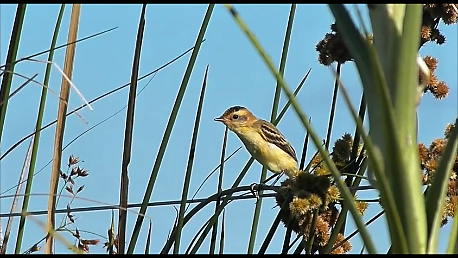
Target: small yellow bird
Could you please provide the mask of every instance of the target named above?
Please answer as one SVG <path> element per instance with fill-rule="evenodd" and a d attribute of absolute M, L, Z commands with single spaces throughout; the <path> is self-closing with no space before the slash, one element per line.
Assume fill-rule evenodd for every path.
<path fill-rule="evenodd" d="M 238 106 L 229 107 L 220 117 L 213 119 L 216 121 L 221 122 L 230 130 L 236 134 L 243 143 L 249 152 L 256 160 L 270 171 L 278 174 L 283 172 L 290 177 L 295 177 L 299 171 L 296 154 L 294 149 L 286 139 L 273 124 L 261 119 L 256 118 L 249 110 L 244 107 Z"/>

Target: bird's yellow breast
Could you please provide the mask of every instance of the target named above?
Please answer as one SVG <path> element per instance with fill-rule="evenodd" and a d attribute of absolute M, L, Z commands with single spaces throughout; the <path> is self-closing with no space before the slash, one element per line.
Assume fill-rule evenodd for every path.
<path fill-rule="evenodd" d="M 265 141 L 259 133 L 255 131 L 250 130 L 242 131 L 236 132 L 236 133 L 252 156 L 260 163 L 272 172 L 277 173 L 285 172 L 289 176 L 290 176 L 297 172 L 298 168 L 297 161 L 294 159 L 287 153 L 278 147 L 274 144 Z"/>

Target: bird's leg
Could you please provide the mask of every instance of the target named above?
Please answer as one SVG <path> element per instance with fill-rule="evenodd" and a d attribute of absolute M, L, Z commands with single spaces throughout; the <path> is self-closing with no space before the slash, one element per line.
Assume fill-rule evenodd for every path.
<path fill-rule="evenodd" d="M 268 182 L 274 178 L 276 178 L 270 186 L 274 186 L 278 181 L 280 178 L 284 173 L 282 172 L 278 174 L 274 174 L 265 180 L 260 183 L 261 184 L 253 183 L 250 186 L 250 190 L 253 195 L 259 200 L 259 191 L 256 189 L 255 188 L 254 190 L 255 186 L 261 185 L 265 185 Z"/>
<path fill-rule="evenodd" d="M 255 183 L 252 183 L 250 186 L 250 190 L 253 195 L 254 196 L 255 196 L 258 201 L 259 199 L 259 193 L 257 189 L 253 189 L 259 184 Z"/>

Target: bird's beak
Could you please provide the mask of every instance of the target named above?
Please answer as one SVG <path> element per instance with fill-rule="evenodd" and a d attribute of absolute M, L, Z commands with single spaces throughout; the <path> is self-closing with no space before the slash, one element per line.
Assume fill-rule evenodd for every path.
<path fill-rule="evenodd" d="M 217 117 L 219 118 L 215 118 L 214 121 L 220 122 L 224 122 L 226 120 L 221 117 Z"/>

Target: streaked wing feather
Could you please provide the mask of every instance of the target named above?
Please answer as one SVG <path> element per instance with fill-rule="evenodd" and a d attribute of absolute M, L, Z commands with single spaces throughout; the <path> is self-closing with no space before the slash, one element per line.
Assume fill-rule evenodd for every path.
<path fill-rule="evenodd" d="M 294 149 L 285 138 L 275 127 L 275 126 L 265 121 L 264 122 L 266 123 L 261 124 L 261 127 L 260 127 L 262 134 L 261 134 L 264 139 L 265 140 L 270 143 L 274 144 L 281 149 L 287 153 L 293 158 L 297 161 L 297 159 L 296 154 Z"/>

